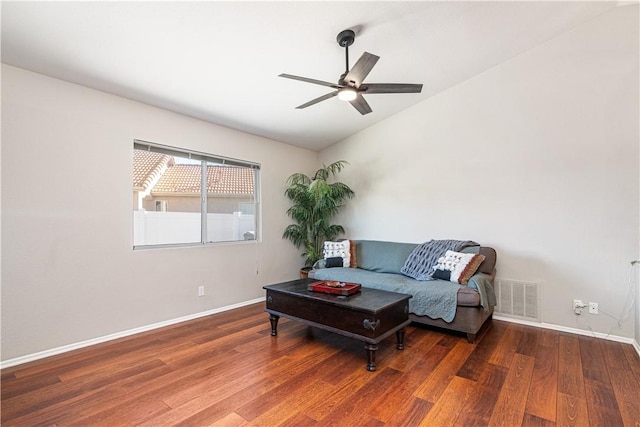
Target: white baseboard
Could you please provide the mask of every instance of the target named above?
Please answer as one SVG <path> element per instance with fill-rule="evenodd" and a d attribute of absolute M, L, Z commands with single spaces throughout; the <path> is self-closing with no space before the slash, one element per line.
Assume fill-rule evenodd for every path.
<path fill-rule="evenodd" d="M 60 354 L 117 339 L 179 323 L 234 309 L 264 301 L 264 297 L 260 297 L 255 299 L 227 306 L 193 314 L 153 324 L 108 335 L 31 354 L 4 361 L 0 361 L 0 369 L 8 368 L 29 362 Z M 640 345 L 634 339 L 608 334 L 588 331 L 580 329 L 545 323 L 541 323 L 500 316 L 494 314 L 493 319 L 520 324 L 575 334 L 588 336 L 630 344 L 632 345 L 640 357 Z"/>
<path fill-rule="evenodd" d="M 536 327 L 548 329 L 580 335 L 593 337 L 603 339 L 624 343 L 632 345 L 640 357 L 640 345 L 632 338 L 623 337 L 614 335 L 590 331 L 576 328 L 568 327 L 552 324 L 536 322 L 507 317 L 499 316 L 494 313 L 493 319 Z"/>
<path fill-rule="evenodd" d="M 11 359 L 4 361 L 0 361 L 0 369 L 6 368 L 45 358 L 90 346 L 148 331 L 207 316 L 249 305 L 256 303 L 263 302 L 265 298 L 261 297 L 248 301 L 193 314 L 153 324 L 132 329 L 88 340 L 55 348 Z"/>

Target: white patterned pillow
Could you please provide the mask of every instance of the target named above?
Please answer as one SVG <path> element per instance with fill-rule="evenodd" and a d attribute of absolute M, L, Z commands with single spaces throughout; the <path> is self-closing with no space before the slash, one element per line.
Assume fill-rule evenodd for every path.
<path fill-rule="evenodd" d="M 443 257 L 439 258 L 437 264 L 433 267 L 435 271 L 432 277 L 439 279 L 448 280 L 463 285 L 467 285 L 468 281 L 475 273 L 485 258 L 483 254 L 463 253 L 448 250 Z"/>
<path fill-rule="evenodd" d="M 351 260 L 350 251 L 351 244 L 349 240 L 344 240 L 339 242 L 325 241 L 324 244 L 324 259 L 339 257 L 343 259 L 343 267 L 350 267 Z"/>

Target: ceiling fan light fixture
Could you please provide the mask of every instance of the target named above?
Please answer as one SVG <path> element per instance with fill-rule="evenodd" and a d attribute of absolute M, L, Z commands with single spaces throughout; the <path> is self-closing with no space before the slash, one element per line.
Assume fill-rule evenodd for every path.
<path fill-rule="evenodd" d="M 338 98 L 343 101 L 352 101 L 356 99 L 357 95 L 357 93 L 355 89 L 351 88 L 343 88 L 338 91 Z"/>

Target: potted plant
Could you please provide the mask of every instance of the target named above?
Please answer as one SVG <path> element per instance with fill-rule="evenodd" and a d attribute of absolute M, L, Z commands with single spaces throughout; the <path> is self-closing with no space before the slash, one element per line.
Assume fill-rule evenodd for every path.
<path fill-rule="evenodd" d="M 356 193 L 347 185 L 340 182 L 328 183 L 329 179 L 336 176 L 348 163 L 344 159 L 318 169 L 312 177 L 299 173 L 292 174 L 287 181 L 288 186 L 284 194 L 294 203 L 287 211 L 288 216 L 294 220 L 296 224 L 291 224 L 284 229 L 283 237 L 289 240 L 298 248 L 304 248 L 302 255 L 305 260 L 305 266 L 301 271 L 301 277 L 305 278 L 315 262 L 323 257 L 323 242 L 336 239 L 345 229 L 340 225 L 330 223 L 332 219 L 344 205 L 345 201 L 354 197 Z"/>

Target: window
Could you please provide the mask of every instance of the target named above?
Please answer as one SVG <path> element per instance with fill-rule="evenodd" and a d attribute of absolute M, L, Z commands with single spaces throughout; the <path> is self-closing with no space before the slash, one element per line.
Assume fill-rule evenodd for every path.
<path fill-rule="evenodd" d="M 133 244 L 135 248 L 175 245 L 187 245 L 257 239 L 259 164 L 134 140 L 133 151 Z"/>
<path fill-rule="evenodd" d="M 168 209 L 168 201 L 164 200 L 156 200 L 155 203 L 155 211 L 159 211 L 166 212 Z"/>

